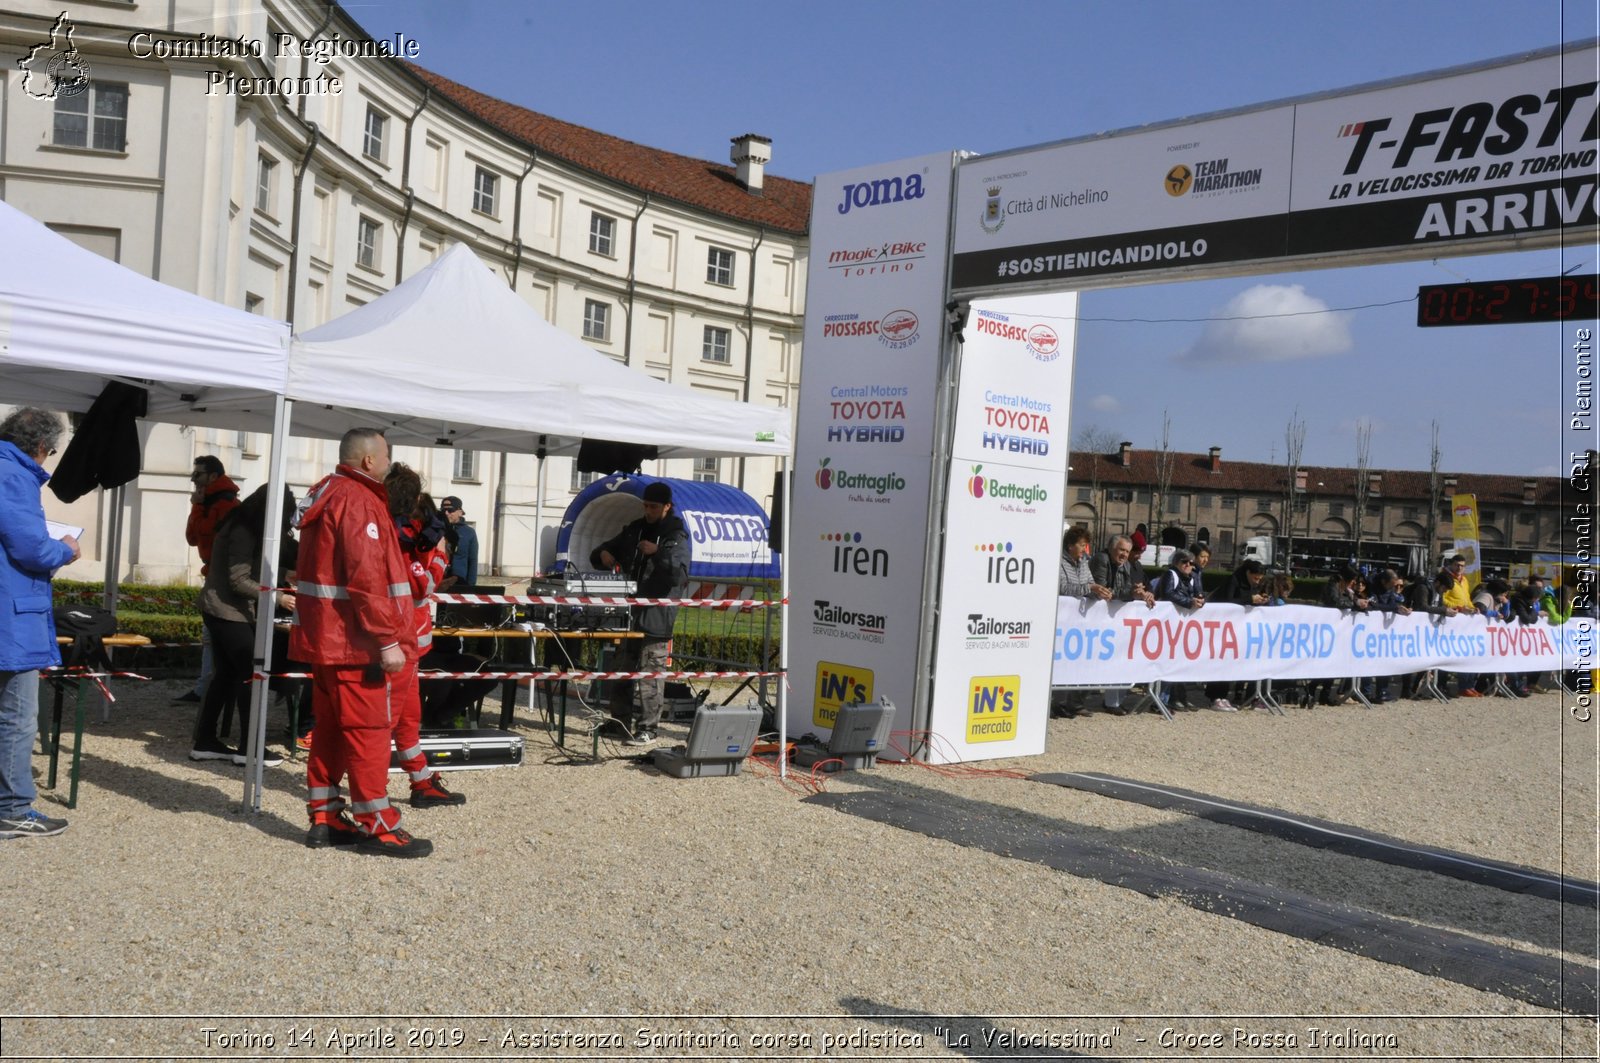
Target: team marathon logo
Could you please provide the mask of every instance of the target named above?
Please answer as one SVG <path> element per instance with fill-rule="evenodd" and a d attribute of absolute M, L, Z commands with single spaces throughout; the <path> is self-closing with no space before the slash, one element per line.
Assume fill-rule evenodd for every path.
<path fill-rule="evenodd" d="M 1222 194 L 1257 190 L 1261 186 L 1263 171 L 1261 167 L 1234 169 L 1228 157 L 1196 162 L 1192 167 L 1182 162 L 1171 167 L 1163 180 L 1163 186 L 1168 195 L 1175 198 L 1189 195 L 1193 198 L 1204 198 Z"/>
<path fill-rule="evenodd" d="M 828 258 L 828 269 L 841 271 L 840 275 L 846 277 L 879 277 L 893 274 L 913 272 L 918 262 L 926 258 L 926 241 L 905 240 L 885 243 L 875 247 L 846 248 L 830 251 Z M 824 336 L 829 336 L 825 328 Z"/>
<path fill-rule="evenodd" d="M 991 311 L 979 311 L 974 326 L 977 332 L 1021 344 L 1036 360 L 1047 363 L 1056 360 L 1061 354 L 1059 335 L 1053 327 L 1043 323 L 1028 325 L 1013 322 L 1009 316 Z"/>
<path fill-rule="evenodd" d="M 907 416 L 905 397 L 910 389 L 902 385 L 866 385 L 862 386 L 836 386 L 830 390 L 829 411 L 830 421 L 827 431 L 827 442 L 834 443 L 896 444 L 904 441 Z"/>
<path fill-rule="evenodd" d="M 882 644 L 886 630 L 886 615 L 860 612 L 824 599 L 815 599 L 813 605 L 812 629 L 814 633 L 825 637 Z"/>
<path fill-rule="evenodd" d="M 1009 541 L 996 542 L 986 541 L 975 544 L 974 551 L 983 563 L 985 581 L 992 585 L 1004 585 L 1017 586 L 1034 584 L 1036 576 L 1036 567 L 1033 559 L 1015 556 L 1015 544 Z"/>
<path fill-rule="evenodd" d="M 969 650 L 1022 649 L 1031 646 L 1032 621 L 1001 618 L 982 613 L 969 613 L 966 618 L 964 647 Z"/>
<path fill-rule="evenodd" d="M 1033 197 L 1006 200 L 1002 199 L 1003 185 L 995 184 L 985 187 L 986 196 L 979 218 L 980 226 L 988 233 L 998 233 L 1004 226 L 1007 216 L 1040 213 L 1096 205 L 1109 202 L 1110 192 L 1105 189 L 1087 188 L 1046 193 Z"/>
<path fill-rule="evenodd" d="M 21 87 L 26 95 L 37 100 L 54 100 L 70 98 L 81 94 L 89 89 L 91 70 L 73 43 L 75 27 L 64 11 L 52 26 L 48 40 L 32 46 L 17 65 L 23 73 Z"/>
<path fill-rule="evenodd" d="M 904 350 L 914 345 L 920 337 L 918 316 L 909 309 L 896 309 L 877 320 L 864 320 L 859 314 L 845 313 L 828 315 L 824 318 L 823 337 L 829 339 L 874 336 L 885 346 L 892 350 Z"/>
<path fill-rule="evenodd" d="M 832 458 L 822 458 L 815 478 L 818 488 L 824 491 L 834 489 L 855 492 L 849 496 L 850 500 L 883 503 L 890 501 L 890 496 L 906 489 L 906 480 L 896 472 L 879 474 L 865 473 L 854 473 L 841 469 L 830 468 Z"/>

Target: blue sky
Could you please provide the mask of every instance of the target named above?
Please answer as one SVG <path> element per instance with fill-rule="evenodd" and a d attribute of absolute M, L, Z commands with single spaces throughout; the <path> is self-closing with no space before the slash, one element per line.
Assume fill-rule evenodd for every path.
<path fill-rule="evenodd" d="M 948 149 L 994 152 L 1425 72 L 1591 37 L 1600 32 L 1595 0 L 1335 0 L 1331 2 L 949 2 L 945 0 L 813 0 L 805 4 L 552 2 L 386 0 L 344 5 L 374 36 L 402 32 L 420 41 L 420 64 L 490 94 L 621 137 L 694 156 L 726 162 L 729 137 L 753 131 L 773 138 L 771 172 L 794 179 Z M 1073 405 L 1074 429 L 1091 424 L 1143 447 L 1158 445 L 1165 411 L 1176 450 L 1223 446 L 1225 459 L 1283 460 L 1285 426 L 1296 406 L 1307 425 L 1304 461 L 1353 465 L 1357 423 L 1371 421 L 1374 466 L 1427 468 L 1431 419 L 1439 420 L 1442 463 L 1448 470 L 1553 475 L 1565 470 L 1570 324 L 1418 330 L 1410 302 L 1418 284 L 1597 271 L 1597 248 L 1580 248 L 1090 292 L 1083 295 Z M 1320 307 L 1361 309 L 1285 319 L 1269 349 L 1297 348 L 1304 356 L 1280 361 L 1259 354 L 1250 330 L 1192 319 Z"/>

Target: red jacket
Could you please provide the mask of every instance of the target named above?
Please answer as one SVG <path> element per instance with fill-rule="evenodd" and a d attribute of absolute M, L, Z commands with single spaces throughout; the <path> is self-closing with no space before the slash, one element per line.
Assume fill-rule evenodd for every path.
<path fill-rule="evenodd" d="M 376 665 L 383 647 L 399 646 L 409 661 L 418 658 L 410 575 L 398 546 L 383 484 L 344 464 L 312 489 L 296 518 L 300 534 L 295 610 L 288 657 L 320 665 Z"/>
<path fill-rule="evenodd" d="M 419 655 L 427 655 L 432 643 L 433 613 L 431 597 L 446 574 L 449 564 L 448 553 L 442 542 L 427 549 L 402 549 L 402 556 L 408 563 L 411 594 L 413 599 L 415 629 Z M 411 531 L 415 535 L 417 521 L 412 521 Z"/>
<path fill-rule="evenodd" d="M 217 527 L 225 516 L 240 504 L 238 485 L 224 474 L 207 486 L 201 503 L 192 503 L 186 527 L 186 539 L 189 545 L 196 547 L 202 562 L 202 574 L 206 574 L 212 556 Z"/>

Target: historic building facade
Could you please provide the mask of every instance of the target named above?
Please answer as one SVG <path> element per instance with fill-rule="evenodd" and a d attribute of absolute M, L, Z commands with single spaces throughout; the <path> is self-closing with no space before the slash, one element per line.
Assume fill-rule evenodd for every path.
<path fill-rule="evenodd" d="M 811 186 L 764 174 L 772 145 L 755 134 L 733 138 L 730 165 L 650 149 L 497 100 L 426 70 L 425 42 L 373 41 L 339 4 L 296 0 L 179 0 L 161 5 L 98 0 L 63 5 L 21 1 L 0 14 L 0 60 L 7 72 L 0 101 L 0 198 L 81 244 L 157 280 L 309 330 L 379 296 L 459 242 L 467 245 L 548 320 L 637 371 L 736 400 L 792 407 L 797 388 Z M 157 581 L 197 577 L 198 562 L 182 538 L 192 457 L 215 453 L 247 491 L 265 479 L 269 438 L 254 433 L 156 426 L 146 442 L 143 473 L 127 493 L 133 529 L 121 567 L 125 577 Z M 533 456 L 399 447 L 396 457 L 417 466 L 434 496 L 459 495 L 483 540 L 483 569 L 515 577 L 533 572 L 536 465 Z M 734 483 L 770 508 L 773 459 L 646 462 L 645 472 Z M 547 461 L 543 506 L 548 529 L 584 482 L 567 458 Z M 335 446 L 323 440 L 291 441 L 290 482 L 304 488 L 333 466 Z M 106 502 L 90 498 L 57 515 L 89 528 L 91 553 L 98 549 Z M 54 72 L 85 75 L 74 93 L 44 98 L 49 79 L 32 69 L 63 55 Z M 457 352 L 441 350 L 437 371 L 450 375 Z"/>

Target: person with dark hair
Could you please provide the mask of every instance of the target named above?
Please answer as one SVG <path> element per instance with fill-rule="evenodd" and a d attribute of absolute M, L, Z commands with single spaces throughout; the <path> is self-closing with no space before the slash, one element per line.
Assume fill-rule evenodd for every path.
<path fill-rule="evenodd" d="M 1168 567 L 1157 579 L 1152 589 L 1156 599 L 1168 601 L 1181 608 L 1188 609 L 1198 609 L 1204 606 L 1206 599 L 1198 580 L 1194 554 L 1184 549 L 1177 549 L 1172 554 Z"/>
<path fill-rule="evenodd" d="M 307 762 L 309 847 L 354 845 L 362 852 L 395 857 L 426 857 L 433 845 L 400 829 L 401 816 L 386 795 L 391 751 L 390 709 L 397 677 L 416 661 L 416 629 L 408 570 L 394 534 L 383 479 L 391 464 L 388 444 L 379 428 L 356 428 L 342 436 L 337 469 L 312 488 L 295 519 L 301 535 L 295 616 L 289 655 L 312 665 L 316 725 Z M 352 801 L 347 805 L 339 785 L 348 776 Z"/>
<path fill-rule="evenodd" d="M 590 555 L 591 564 L 601 569 L 619 569 L 635 581 L 637 596 L 648 598 L 681 598 L 687 584 L 691 553 L 690 537 L 682 521 L 673 512 L 671 484 L 657 479 L 645 486 L 642 495 L 644 515 L 595 548 Z M 623 640 L 618 650 L 615 667 L 618 671 L 664 671 L 668 666 L 670 643 L 678 608 L 674 606 L 633 607 L 635 623 L 644 638 Z M 612 682 L 609 709 L 611 717 L 622 721 L 628 733 L 624 744 L 638 746 L 653 743 L 663 707 L 662 679 L 638 680 L 639 710 L 636 717 L 633 709 L 635 681 Z"/>
<path fill-rule="evenodd" d="M 1256 606 L 1269 604 L 1269 589 L 1266 585 L 1266 570 L 1259 560 L 1249 558 L 1237 564 L 1220 596 L 1212 599 L 1238 605 Z M 1214 681 L 1205 684 L 1203 688 L 1204 697 L 1210 702 L 1209 706 L 1213 711 L 1233 712 L 1238 710 L 1228 699 L 1230 683 L 1226 681 Z"/>
<path fill-rule="evenodd" d="M 238 485 L 227 476 L 221 461 L 213 455 L 202 455 L 194 459 L 190 480 L 194 486 L 190 498 L 191 505 L 185 532 L 187 543 L 196 548 L 202 562 L 201 574 L 203 578 L 208 575 L 215 539 L 222 520 L 240 503 Z M 209 628 L 202 628 L 201 672 L 192 688 L 173 700 L 177 702 L 201 702 L 206 692 L 214 669 L 214 652 Z"/>
<path fill-rule="evenodd" d="M 1074 526 L 1064 533 L 1058 583 L 1058 594 L 1062 596 L 1107 600 L 1111 595 L 1110 589 L 1095 583 L 1088 558 L 1091 538 L 1088 528 L 1083 526 Z"/>
<path fill-rule="evenodd" d="M 211 636 L 216 667 L 196 720 L 189 758 L 196 761 L 227 760 L 239 766 L 247 762 L 243 751 L 230 747 L 217 728 L 227 706 L 238 708 L 242 734 L 247 742 L 250 734 L 250 682 L 253 670 L 255 631 L 261 581 L 261 557 L 269 497 L 265 483 L 227 514 L 215 530 L 211 564 L 199 601 L 203 621 Z M 293 493 L 285 486 L 282 531 L 287 536 L 296 505 Z M 281 590 L 275 592 L 276 606 L 291 612 L 295 606 L 295 595 Z M 282 756 L 266 749 L 262 762 L 269 767 L 282 763 Z"/>
<path fill-rule="evenodd" d="M 463 505 L 458 496 L 445 496 L 440 501 L 438 509 L 448 523 L 445 532 L 450 554 L 448 575 L 461 584 L 468 586 L 476 585 L 478 574 L 478 538 L 475 529 L 465 521 Z"/>
<path fill-rule="evenodd" d="M 43 815 L 32 807 L 37 797 L 31 762 L 34 736 L 39 729 L 38 708 L 39 670 L 61 665 L 52 608 L 51 578 L 57 569 L 80 558 L 79 542 L 70 534 L 54 540 L 47 529 L 40 492 L 49 475 L 41 464 L 56 451 L 64 430 L 59 415 L 34 407 L 18 407 L 0 422 L 0 598 L 8 604 L 0 613 L 0 837 L 43 837 L 62 833 L 68 821 Z"/>
<path fill-rule="evenodd" d="M 432 643 L 432 617 L 431 596 L 444 576 L 448 562 L 442 543 L 445 522 L 436 512 L 423 514 L 421 477 L 407 465 L 393 462 L 385 479 L 391 515 L 403 559 L 407 563 L 419 654 L 428 653 Z M 399 764 L 411 783 L 410 804 L 415 808 L 462 805 L 467 797 L 450 791 L 438 773 L 428 765 L 421 741 L 422 704 L 417 662 L 410 662 L 407 669 L 395 675 L 393 686 L 392 734 Z"/>

